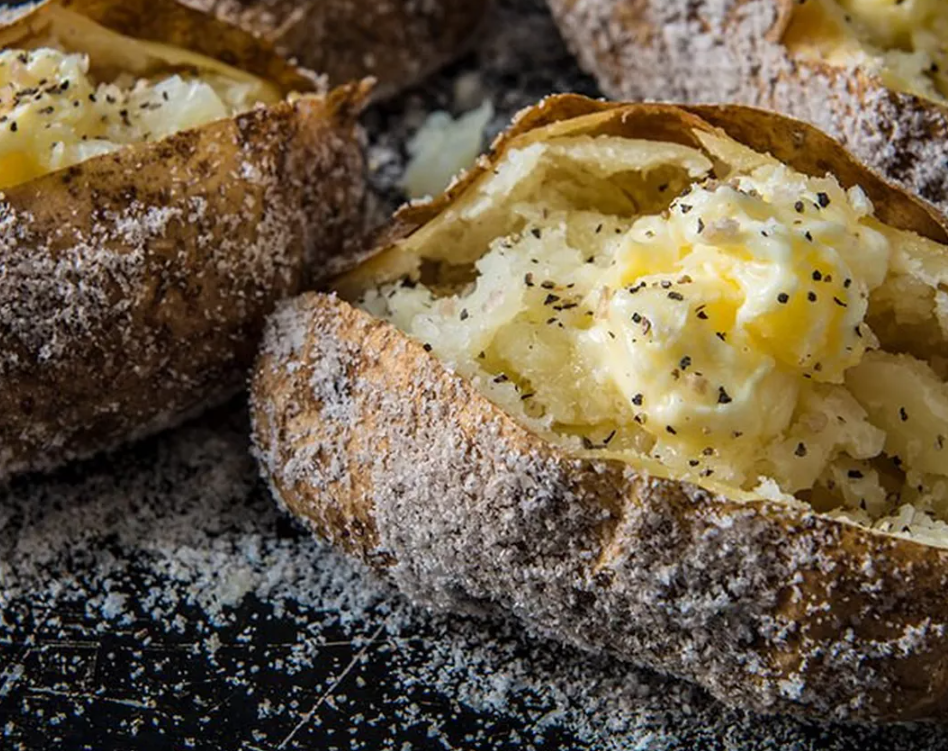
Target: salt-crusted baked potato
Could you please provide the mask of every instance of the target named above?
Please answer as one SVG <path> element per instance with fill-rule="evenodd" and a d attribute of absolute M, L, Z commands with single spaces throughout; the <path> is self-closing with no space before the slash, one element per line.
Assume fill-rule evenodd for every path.
<path fill-rule="evenodd" d="M 942 0 L 640 0 L 548 0 L 562 32 L 583 67 L 595 75 L 605 93 L 618 99 L 647 99 L 684 102 L 735 102 L 769 108 L 809 121 L 840 140 L 856 156 L 891 179 L 935 203 L 944 213 L 948 208 L 948 4 Z"/>
<path fill-rule="evenodd" d="M 467 49 L 490 4 L 489 0 L 183 0 L 188 4 L 242 27 L 273 43 L 280 53 L 292 56 L 305 66 L 320 73 L 326 73 L 331 83 L 341 83 L 367 75 L 377 78 L 376 97 L 390 94 L 414 84 Z"/>
<path fill-rule="evenodd" d="M 276 300 L 354 262 L 354 248 L 344 245 L 358 226 L 363 194 L 363 162 L 354 126 L 365 91 L 358 83 L 326 94 L 315 93 L 313 79 L 288 66 L 254 37 L 168 0 L 79 1 L 44 3 L 0 30 L 0 478 L 19 471 L 47 468 L 166 426 L 240 389 L 256 349 L 257 337 Z"/>
<path fill-rule="evenodd" d="M 828 137 L 804 123 L 745 107 L 612 104 L 559 95 L 522 114 L 479 166 L 436 200 L 400 212 L 379 255 L 337 281 L 339 296 L 311 293 L 281 305 L 268 324 L 251 391 L 256 454 L 277 498 L 321 535 L 374 564 L 411 596 L 434 607 L 509 612 L 539 632 L 698 682 L 724 701 L 754 710 L 848 719 L 900 720 L 943 717 L 948 705 L 948 359 L 948 235 L 941 215 L 875 176 Z"/>

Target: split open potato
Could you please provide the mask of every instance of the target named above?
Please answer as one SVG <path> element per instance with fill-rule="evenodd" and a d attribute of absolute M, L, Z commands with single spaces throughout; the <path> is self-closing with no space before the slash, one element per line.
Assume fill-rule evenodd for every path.
<path fill-rule="evenodd" d="M 440 197 L 400 211 L 374 258 L 334 282 L 339 295 L 311 293 L 282 304 L 270 321 L 254 376 L 252 398 L 256 454 L 276 497 L 323 536 L 374 565 L 411 597 L 432 607 L 510 614 L 539 633 L 697 682 L 723 701 L 757 711 L 860 720 L 938 719 L 948 708 L 948 304 L 948 235 L 944 218 L 925 203 L 881 180 L 830 138 L 804 123 L 746 107 L 619 104 L 558 95 L 525 112 L 479 164 Z"/>
<path fill-rule="evenodd" d="M 0 30 L 0 405 L 0 475 L 51 467 L 167 426 L 241 389 L 264 319 L 277 300 L 354 263 L 364 190 L 363 162 L 355 123 L 367 89 L 357 83 L 326 93 L 318 91 L 312 77 L 292 67 L 250 35 L 169 0 L 45 2 L 8 21 Z"/>

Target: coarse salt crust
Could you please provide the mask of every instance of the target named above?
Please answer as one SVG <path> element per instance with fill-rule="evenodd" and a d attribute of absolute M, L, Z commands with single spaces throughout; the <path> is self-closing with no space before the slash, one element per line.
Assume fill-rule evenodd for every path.
<path fill-rule="evenodd" d="M 672 101 L 688 103 L 741 103 L 774 110 L 808 121 L 841 141 L 849 151 L 881 174 L 934 203 L 943 211 L 948 209 L 948 170 L 945 153 L 948 134 L 948 110 L 923 98 L 887 89 L 878 78 L 857 67 L 840 68 L 791 58 L 775 32 L 788 3 L 781 0 L 627 0 L 549 0 L 564 38 L 584 69 L 594 74 L 605 94 L 618 99 Z"/>
<path fill-rule="evenodd" d="M 277 300 L 356 262 L 364 191 L 362 159 L 355 122 L 366 89 L 355 83 L 326 95 L 311 95 L 176 134 L 164 140 L 117 151 L 6 190 L 0 202 L 0 410 L 0 478 L 19 471 L 45 469 L 161 429 L 240 390 L 264 318 Z"/>
<path fill-rule="evenodd" d="M 732 502 L 689 485 L 645 477 L 623 463 L 575 459 L 531 435 L 402 333 L 329 295 L 309 294 L 284 304 L 267 333 L 252 392 L 256 454 L 278 499 L 336 545 L 373 563 L 414 599 L 441 610 L 510 613 L 538 631 L 592 651 L 622 657 L 696 682 L 733 705 L 764 713 L 787 712 L 841 719 L 939 716 L 945 702 L 946 624 L 939 616 L 948 604 L 948 553 L 827 519 L 800 505 Z"/>

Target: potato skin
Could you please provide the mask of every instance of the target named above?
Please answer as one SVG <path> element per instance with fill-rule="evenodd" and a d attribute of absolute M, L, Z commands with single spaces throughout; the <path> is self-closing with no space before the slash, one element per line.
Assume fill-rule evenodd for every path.
<path fill-rule="evenodd" d="M 837 719 L 887 721 L 943 718 L 948 705 L 948 551 L 831 520 L 803 506 L 760 501 L 737 503 L 687 483 L 652 478 L 619 461 L 579 459 L 528 432 L 403 333 L 332 295 L 313 293 L 282 303 L 269 322 L 251 386 L 254 451 L 278 501 L 336 545 L 366 560 L 417 601 L 441 609 L 510 614 L 541 634 L 697 682 L 729 704 L 755 711 Z M 438 199 L 402 210 L 382 244 L 382 254 L 343 279 L 344 294 L 353 294 L 382 278 L 391 244 L 439 214 L 503 153 L 514 135 L 590 113 L 608 113 L 593 131 L 694 143 L 691 129 L 718 126 L 750 146 L 767 147 L 797 169 L 837 173 L 844 183 L 862 183 L 888 222 L 944 239 L 944 222 L 929 206 L 876 178 L 831 140 L 803 123 L 748 108 L 610 104 L 561 95 L 524 112 L 475 169 Z"/>
<path fill-rule="evenodd" d="M 948 149 L 948 108 L 916 96 L 890 90 L 877 78 L 861 70 L 847 70 L 790 58 L 781 40 L 796 5 L 795 0 L 548 0 L 562 34 L 583 68 L 595 76 L 604 93 L 619 100 L 738 103 L 770 109 L 810 122 L 842 142 L 854 155 L 890 179 L 948 212 L 948 171 L 945 167 L 945 154 Z"/>
<path fill-rule="evenodd" d="M 363 159 L 356 135 L 356 118 L 366 91 L 356 84 L 325 95 L 310 95 L 179 133 L 155 143 L 135 145 L 8 189 L 0 197 L 0 417 L 0 478 L 15 472 L 45 469 L 163 428 L 241 389 L 265 319 L 276 301 L 355 262 L 358 237 L 364 191 Z"/>
<path fill-rule="evenodd" d="M 256 454 L 277 498 L 321 535 L 375 565 L 418 603 L 456 611 L 507 613 L 542 634 L 694 681 L 730 704 L 761 712 L 782 712 L 839 719 L 899 720 L 942 717 L 948 706 L 948 552 L 832 521 L 804 509 L 763 502 L 733 503 L 687 484 L 649 478 L 618 462 L 577 460 L 527 432 L 398 330 L 330 296 L 312 293 L 282 304 L 269 326 L 251 390 Z"/>
<path fill-rule="evenodd" d="M 182 0 L 187 4 L 251 31 L 274 45 L 281 53 L 292 56 L 302 65 L 319 73 L 327 74 L 331 83 L 340 83 L 370 75 L 379 81 L 375 94 L 379 98 L 393 94 L 418 82 L 433 71 L 457 57 L 467 49 L 490 4 L 488 0 L 320 0 Z"/>

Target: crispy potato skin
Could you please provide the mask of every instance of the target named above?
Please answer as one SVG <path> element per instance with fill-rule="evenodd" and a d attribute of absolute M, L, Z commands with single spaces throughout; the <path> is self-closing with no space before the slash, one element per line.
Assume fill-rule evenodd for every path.
<path fill-rule="evenodd" d="M 257 34 L 275 45 L 280 52 L 292 56 L 308 69 L 327 74 L 331 83 L 340 83 L 370 75 L 379 80 L 375 96 L 382 97 L 411 86 L 467 49 L 490 4 L 490 0 L 437 0 L 430 2 L 415 0 L 236 0 L 183 0 L 184 2 Z"/>
<path fill-rule="evenodd" d="M 385 571 L 407 595 L 429 606 L 464 611 L 497 611 L 514 615 L 540 633 L 698 682 L 726 702 L 761 712 L 784 712 L 836 718 L 887 720 L 940 717 L 948 707 L 948 553 L 835 522 L 803 509 L 762 502 L 737 504 L 685 484 L 648 478 L 617 462 L 576 460 L 527 432 L 394 327 L 375 320 L 334 297 L 313 293 L 283 304 L 271 322 L 252 388 L 256 453 L 278 499 L 322 535 Z"/>
<path fill-rule="evenodd" d="M 172 425 L 241 389 L 266 316 L 278 301 L 357 262 L 365 186 L 356 121 L 371 86 L 357 82 L 320 95 L 314 76 L 283 61 L 264 40 L 172 0 L 51 0 L 5 17 L 0 36 L 3 46 L 19 46 L 44 33 L 49 15 L 60 5 L 118 33 L 194 50 L 263 77 L 299 98 L 178 133 L 161 141 L 134 145 L 10 188 L 0 194 L 0 458 L 0 481 L 17 472 L 47 469 Z"/>
<path fill-rule="evenodd" d="M 269 322 L 251 387 L 254 451 L 278 501 L 339 547 L 370 562 L 410 596 L 429 606 L 471 612 L 499 612 L 514 616 L 539 633 L 697 682 L 726 703 L 761 712 L 839 719 L 885 721 L 944 718 L 948 700 L 948 551 L 840 523 L 800 505 L 731 501 L 692 485 L 649 477 L 620 462 L 576 458 L 525 430 L 402 332 L 331 295 L 311 293 L 281 304 Z M 678 108 L 667 105 L 617 105 L 561 95 L 524 112 L 478 167 L 435 201 L 402 210 L 381 245 L 383 254 L 344 279 L 347 295 L 377 281 L 387 244 L 406 236 L 448 207 L 506 149 L 512 136 L 592 112 L 612 113 L 596 131 L 693 143 L 690 129 L 717 126 L 758 149 L 770 145 L 790 165 L 861 182 L 891 224 L 945 238 L 942 220 L 930 207 L 886 184 L 852 159 L 839 145 L 801 122 L 741 107 Z"/>
<path fill-rule="evenodd" d="M 27 470 L 45 469 L 167 426 L 241 389 L 265 319 L 276 301 L 355 262 L 363 196 L 363 160 L 356 136 L 356 119 L 365 91 L 357 84 L 324 95 L 311 95 L 180 133 L 163 140 L 124 149 L 8 189 L 0 198 L 0 377 L 0 477 Z"/>
<path fill-rule="evenodd" d="M 794 0 L 554 0 L 548 0 L 561 32 L 583 68 L 595 76 L 604 92 L 615 99 L 665 101 L 739 103 L 770 109 L 810 122 L 836 138 L 859 159 L 907 189 L 948 211 L 948 175 L 944 157 L 948 144 L 948 108 L 916 96 L 889 90 L 879 79 L 861 70 L 846 70 L 790 58 L 781 40 L 794 9 Z"/>

